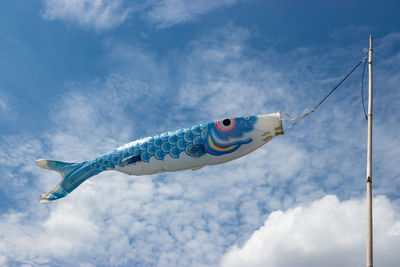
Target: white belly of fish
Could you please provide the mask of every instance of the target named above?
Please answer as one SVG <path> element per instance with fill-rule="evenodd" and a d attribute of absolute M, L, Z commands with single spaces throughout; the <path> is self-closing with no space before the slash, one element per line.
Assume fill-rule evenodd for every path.
<path fill-rule="evenodd" d="M 261 142 L 256 139 L 250 144 L 241 146 L 237 150 L 232 153 L 227 154 L 218 156 L 207 154 L 201 155 L 203 156 L 197 158 L 189 156 L 186 153 L 182 152 L 178 158 L 173 158 L 168 155 L 163 160 L 159 160 L 152 158 L 147 162 L 139 162 L 122 167 L 118 166 L 115 167 L 116 170 L 130 175 L 145 175 L 158 173 L 163 172 L 167 172 L 183 170 L 190 169 L 196 170 L 204 166 L 209 165 L 214 165 L 224 163 L 236 159 L 245 155 L 253 151 L 266 143 Z"/>

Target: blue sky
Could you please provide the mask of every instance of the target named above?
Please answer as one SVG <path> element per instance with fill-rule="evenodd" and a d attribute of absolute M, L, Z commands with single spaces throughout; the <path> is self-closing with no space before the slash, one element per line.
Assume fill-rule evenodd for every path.
<path fill-rule="evenodd" d="M 228 0 L 175 1 L 73 0 L 17 1 L 0 2 L 0 265 L 13 266 L 336 266 L 356 266 L 365 264 L 365 182 L 366 122 L 363 115 L 360 96 L 361 69 L 357 70 L 316 112 L 264 147 L 245 157 L 223 165 L 206 167 L 200 170 L 136 177 L 113 172 L 105 172 L 87 181 L 66 198 L 58 201 L 39 205 L 38 196 L 58 183 L 58 174 L 39 169 L 34 162 L 40 157 L 73 162 L 88 160 L 138 138 L 226 117 L 265 114 L 280 111 L 295 115 L 303 113 L 316 104 L 365 54 L 369 33 L 374 36 L 374 186 L 375 264 L 382 266 L 393 266 L 400 261 L 397 249 L 400 245 L 400 143 L 399 139 L 400 67 L 400 3 L 396 1 L 250 1 Z"/>

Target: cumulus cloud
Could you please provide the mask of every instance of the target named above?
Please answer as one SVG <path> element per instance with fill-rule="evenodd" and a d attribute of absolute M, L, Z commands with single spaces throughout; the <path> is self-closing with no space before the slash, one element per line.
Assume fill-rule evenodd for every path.
<path fill-rule="evenodd" d="M 335 195 L 329 195 L 313 202 L 310 206 L 302 206 L 283 211 L 279 210 L 272 212 L 259 230 L 255 231 L 242 247 L 234 246 L 224 255 L 221 265 L 229 267 L 240 266 L 347 266 L 360 266 L 365 265 L 365 230 L 366 225 L 365 200 L 355 200 L 339 201 Z M 396 251 L 400 244 L 400 217 L 391 202 L 383 196 L 374 198 L 375 246 L 375 264 L 382 266 L 394 266 L 400 261 L 400 257 Z"/>

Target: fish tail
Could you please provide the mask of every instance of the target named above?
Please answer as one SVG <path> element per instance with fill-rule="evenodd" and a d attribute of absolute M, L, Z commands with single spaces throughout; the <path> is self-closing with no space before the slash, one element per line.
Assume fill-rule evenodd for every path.
<path fill-rule="evenodd" d="M 95 175 L 96 175 L 102 171 L 91 166 L 89 162 L 73 163 L 68 163 L 59 161 L 40 159 L 35 162 L 39 167 L 59 172 L 61 174 L 62 178 L 61 182 L 57 186 L 50 190 L 41 194 L 39 200 L 40 203 L 52 201 L 66 196 L 86 180 Z"/>

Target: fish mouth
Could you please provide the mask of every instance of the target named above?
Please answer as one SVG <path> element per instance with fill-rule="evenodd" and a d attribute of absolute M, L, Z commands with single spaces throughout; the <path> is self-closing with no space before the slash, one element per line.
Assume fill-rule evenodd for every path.
<path fill-rule="evenodd" d="M 255 125 L 254 129 L 263 133 L 267 131 L 272 131 L 276 129 L 275 131 L 276 133 L 278 128 L 282 128 L 282 122 L 281 115 L 278 111 L 278 113 L 274 113 L 265 115 L 257 115 L 257 121 Z"/>

